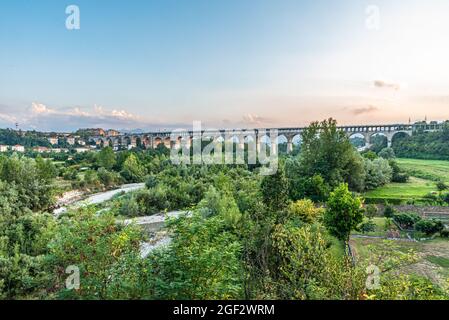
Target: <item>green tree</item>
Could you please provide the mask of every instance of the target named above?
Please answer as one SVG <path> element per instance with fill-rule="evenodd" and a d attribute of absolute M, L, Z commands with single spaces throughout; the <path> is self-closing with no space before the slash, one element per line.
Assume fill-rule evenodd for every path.
<path fill-rule="evenodd" d="M 309 225 L 298 227 L 291 223 L 277 224 L 271 238 L 277 256 L 275 276 L 273 286 L 277 294 L 276 298 L 283 299 L 358 299 L 364 287 L 363 280 L 366 276 L 360 268 L 353 268 L 346 257 L 336 258 L 331 254 L 326 236 L 318 225 Z"/>
<path fill-rule="evenodd" d="M 382 158 L 378 158 L 374 160 L 365 159 L 364 161 L 366 174 L 365 181 L 365 190 L 371 190 L 384 185 L 388 183 L 392 180 L 393 171 L 389 164 L 388 160 Z"/>
<path fill-rule="evenodd" d="M 97 172 L 98 178 L 101 183 L 102 184 L 106 187 L 110 187 L 120 183 L 121 178 L 119 174 L 115 172 L 109 171 L 104 168 L 99 168 Z"/>
<path fill-rule="evenodd" d="M 58 225 L 53 238 L 49 244 L 50 251 L 47 259 L 48 263 L 48 269 L 52 271 L 55 276 L 52 290 L 56 291 L 57 298 L 62 299 L 137 299 L 148 297 L 149 292 L 146 265 L 140 257 L 139 243 L 144 239 L 141 232 L 136 226 L 122 226 L 116 223 L 114 215 L 105 212 L 98 216 L 93 208 L 82 208 L 69 219 L 64 220 Z M 69 290 L 62 286 L 67 276 L 64 269 L 73 264 L 78 267 L 82 276 L 80 278 L 80 290 Z"/>
<path fill-rule="evenodd" d="M 51 274 L 44 270 L 45 254 L 48 252 L 46 246 L 51 237 L 47 232 L 55 222 L 52 216 L 40 213 L 38 214 L 32 213 L 21 198 L 20 193 L 15 186 L 0 180 L 0 297 L 11 299 L 26 299 L 32 296 L 38 297 L 51 279 Z"/>
<path fill-rule="evenodd" d="M 297 218 L 305 223 L 309 223 L 317 222 L 318 218 L 323 215 L 323 211 L 321 208 L 317 208 L 311 200 L 306 199 L 304 200 L 299 200 L 290 204 L 288 208 L 288 213 L 290 218 L 293 219 Z"/>
<path fill-rule="evenodd" d="M 18 193 L 18 195 L 22 207 L 25 207 L 35 211 L 46 209 L 54 203 L 54 186 L 48 178 L 48 176 L 39 171 L 35 161 L 26 157 L 21 158 L 15 155 L 7 158 L 0 156 L 0 179 L 14 186 Z"/>
<path fill-rule="evenodd" d="M 55 178 L 57 177 L 58 171 L 55 166 L 51 160 L 45 160 L 39 155 L 35 158 L 37 172 L 40 178 L 44 179 L 46 181 L 50 181 Z"/>
<path fill-rule="evenodd" d="M 315 175 L 319 175 L 333 188 L 343 182 L 348 183 L 351 188 L 359 191 L 363 190 L 364 170 L 363 163 L 361 157 L 351 144 L 345 132 L 338 129 L 335 119 L 328 119 L 320 123 L 315 122 L 303 131 L 302 138 L 303 138 L 300 162 L 301 162 L 301 177 L 312 177 Z"/>
<path fill-rule="evenodd" d="M 116 157 L 114 152 L 112 148 L 108 146 L 108 147 L 103 148 L 97 155 L 97 162 L 99 167 L 103 167 L 109 170 L 113 168 L 116 162 Z"/>
<path fill-rule="evenodd" d="M 378 213 L 378 209 L 376 205 L 372 204 L 368 204 L 365 208 L 365 212 L 366 216 L 370 219 L 374 218 L 377 214 Z"/>
<path fill-rule="evenodd" d="M 331 193 L 327 205 L 327 209 L 324 216 L 325 224 L 331 234 L 335 236 L 339 239 L 348 243 L 351 231 L 356 229 L 359 224 L 363 222 L 364 214 L 363 216 L 362 200 L 358 197 L 352 194 L 348 189 L 347 184 L 341 184 Z"/>
<path fill-rule="evenodd" d="M 242 246 L 237 236 L 226 230 L 226 223 L 221 215 L 205 218 L 202 214 L 194 213 L 191 218 L 182 218 L 172 222 L 169 227 L 173 235 L 171 246 L 165 250 L 155 251 L 149 258 L 154 293 L 153 298 L 160 299 L 243 299 L 243 290 L 244 270 L 241 258 Z"/>
<path fill-rule="evenodd" d="M 273 211 L 277 211 L 285 209 L 288 205 L 289 200 L 288 181 L 285 175 L 284 166 L 279 164 L 278 170 L 274 174 L 266 176 L 262 179 L 261 186 L 261 191 L 264 203 Z"/>
<path fill-rule="evenodd" d="M 121 174 L 126 181 L 129 182 L 141 182 L 143 179 L 146 173 L 145 169 L 141 164 L 139 160 L 136 156 L 135 154 L 131 153 L 126 159 L 123 164 L 121 172 Z"/>
<path fill-rule="evenodd" d="M 378 154 L 380 158 L 381 157 L 388 160 L 393 159 L 395 158 L 395 154 L 393 149 L 390 147 L 382 149 Z"/>

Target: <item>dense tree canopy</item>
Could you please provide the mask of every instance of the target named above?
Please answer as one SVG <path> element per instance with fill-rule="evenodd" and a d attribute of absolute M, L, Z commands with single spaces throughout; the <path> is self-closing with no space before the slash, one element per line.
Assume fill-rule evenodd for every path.
<path fill-rule="evenodd" d="M 393 148 L 397 157 L 412 158 L 443 160 L 449 160 L 449 123 L 446 123 L 443 131 L 431 132 L 414 132 L 412 136 L 406 136 L 399 137 L 393 141 Z"/>

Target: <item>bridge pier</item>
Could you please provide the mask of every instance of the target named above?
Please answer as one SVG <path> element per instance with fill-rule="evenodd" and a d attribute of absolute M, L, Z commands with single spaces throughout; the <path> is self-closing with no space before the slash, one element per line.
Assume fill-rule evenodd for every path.
<path fill-rule="evenodd" d="M 288 141 L 287 144 L 287 154 L 291 154 L 293 151 L 293 143 L 292 141 Z"/>
<path fill-rule="evenodd" d="M 277 141 L 271 141 L 270 152 L 271 155 L 275 155 L 278 154 L 278 146 L 276 142 Z"/>

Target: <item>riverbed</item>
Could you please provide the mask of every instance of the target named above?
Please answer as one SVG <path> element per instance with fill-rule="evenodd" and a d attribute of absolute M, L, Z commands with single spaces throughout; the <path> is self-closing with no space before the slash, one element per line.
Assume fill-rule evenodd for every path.
<path fill-rule="evenodd" d="M 141 189 L 145 187 L 145 183 L 136 183 L 132 184 L 126 184 L 116 189 L 98 193 L 89 196 L 85 199 L 78 201 L 66 206 L 63 206 L 59 208 L 54 210 L 53 213 L 56 217 L 64 213 L 71 208 L 76 209 L 85 206 L 97 204 L 107 201 L 111 199 L 116 195 L 120 193 L 126 193 L 134 191 Z"/>

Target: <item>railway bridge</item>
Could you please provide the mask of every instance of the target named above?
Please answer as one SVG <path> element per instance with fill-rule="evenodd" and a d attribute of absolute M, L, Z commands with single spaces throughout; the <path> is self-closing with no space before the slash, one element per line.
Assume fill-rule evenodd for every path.
<path fill-rule="evenodd" d="M 253 142 L 259 148 L 261 143 L 265 143 L 276 150 L 279 143 L 287 143 L 287 153 L 292 152 L 294 142 L 300 142 L 304 127 L 293 127 L 291 128 L 244 129 L 202 130 L 193 131 L 181 130 L 143 133 L 139 134 L 123 134 L 112 137 L 92 137 L 97 143 L 103 146 L 109 145 L 115 149 L 130 149 L 139 146 L 146 148 L 157 148 L 158 145 L 163 144 L 168 148 L 179 148 L 182 146 L 191 146 L 194 139 L 225 141 L 230 141 L 236 144 L 241 148 L 244 148 L 245 143 Z M 389 147 L 397 134 L 405 134 L 410 136 L 417 131 L 438 131 L 443 129 L 444 123 L 433 122 L 429 123 L 425 123 L 403 124 L 362 125 L 339 126 L 338 129 L 346 133 L 347 137 L 359 137 L 364 139 L 366 147 L 370 147 L 373 137 L 379 135 L 385 136 Z"/>

